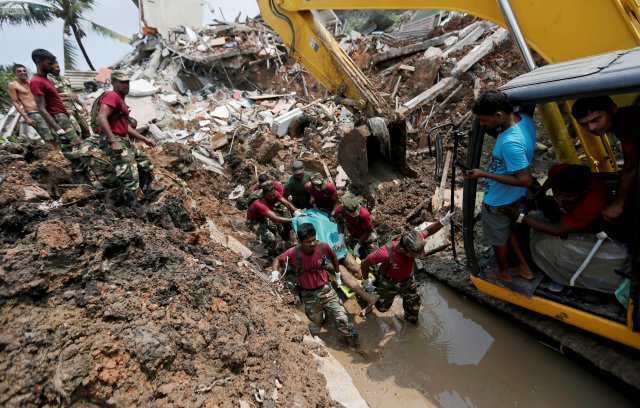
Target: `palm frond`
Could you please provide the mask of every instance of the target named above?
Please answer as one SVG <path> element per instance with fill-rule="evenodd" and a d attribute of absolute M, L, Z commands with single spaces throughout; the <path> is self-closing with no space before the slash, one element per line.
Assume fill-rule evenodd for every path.
<path fill-rule="evenodd" d="M 64 62 L 64 66 L 65 70 L 73 69 L 77 68 L 79 54 L 77 49 L 72 39 L 66 36 L 63 36 L 63 46 Z"/>
<path fill-rule="evenodd" d="M 55 19 L 55 8 L 51 6 L 31 1 L 0 1 L 0 29 L 4 26 L 26 25 L 31 27 L 37 25 L 45 25 Z"/>
<path fill-rule="evenodd" d="M 82 19 L 85 12 L 89 12 L 93 10 L 94 5 L 92 1 L 77 1 L 79 2 L 72 3 L 66 12 L 66 18 L 70 20 L 75 20 Z"/>
<path fill-rule="evenodd" d="M 130 38 L 125 36 L 110 29 L 106 27 L 101 25 L 85 19 L 85 21 L 89 23 L 94 32 L 104 37 L 118 40 L 122 42 L 127 44 L 130 42 Z"/>

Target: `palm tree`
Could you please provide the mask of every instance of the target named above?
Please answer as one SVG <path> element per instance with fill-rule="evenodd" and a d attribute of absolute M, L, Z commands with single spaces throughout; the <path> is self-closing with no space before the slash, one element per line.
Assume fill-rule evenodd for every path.
<path fill-rule="evenodd" d="M 78 52 L 72 40 L 72 35 L 91 70 L 95 70 L 81 40 L 86 36 L 84 25 L 88 25 L 94 32 L 102 36 L 128 43 L 129 38 L 99 24 L 93 22 L 84 17 L 86 13 L 91 12 L 96 4 L 96 0 L 87 0 L 83 1 L 73 0 L 12 1 L 11 1 L 1 0 L 0 5 L 0 29 L 5 25 L 21 25 L 26 24 L 27 26 L 44 25 L 58 19 L 63 20 L 63 44 L 65 69 L 76 69 Z"/>

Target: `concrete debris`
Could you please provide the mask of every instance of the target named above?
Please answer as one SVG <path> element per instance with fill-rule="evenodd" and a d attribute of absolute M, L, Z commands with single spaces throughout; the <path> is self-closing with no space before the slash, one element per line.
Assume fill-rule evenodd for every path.
<path fill-rule="evenodd" d="M 151 82 L 143 79 L 138 79 L 140 80 L 131 81 L 130 84 L 129 96 L 133 97 L 137 97 L 150 96 L 156 94 L 159 90 L 159 88 L 154 86 Z"/>

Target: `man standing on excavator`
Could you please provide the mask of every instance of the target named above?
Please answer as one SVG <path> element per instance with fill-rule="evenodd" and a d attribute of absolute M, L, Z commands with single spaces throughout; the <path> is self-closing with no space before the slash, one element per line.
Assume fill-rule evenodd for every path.
<path fill-rule="evenodd" d="M 486 90 L 475 101 L 472 110 L 479 120 L 480 125 L 491 135 L 498 133 L 493 151 L 486 170 L 476 169 L 465 171 L 462 177 L 466 180 L 485 178 L 485 187 L 481 217 L 483 230 L 483 237 L 486 243 L 493 246 L 495 259 L 498 265 L 498 271 L 485 271 L 489 276 L 507 282 L 512 282 L 512 277 L 509 271 L 509 246 L 518 260 L 519 275 L 525 279 L 534 279 L 534 274 L 528 266 L 514 230 L 514 221 L 499 211 L 502 206 L 510 206 L 519 211 L 522 199 L 533 182 L 531 166 L 535 144 L 536 130 L 530 115 L 523 112 L 516 112 L 504 93 L 497 90 Z M 520 223 L 522 221 L 519 217 L 515 222 Z"/>

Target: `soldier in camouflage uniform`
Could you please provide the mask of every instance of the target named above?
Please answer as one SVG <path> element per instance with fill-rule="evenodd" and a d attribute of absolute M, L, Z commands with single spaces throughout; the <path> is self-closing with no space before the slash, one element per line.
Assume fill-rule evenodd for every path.
<path fill-rule="evenodd" d="M 99 127 L 99 142 L 98 146 L 107 157 L 113 166 L 128 207 L 133 207 L 137 205 L 136 192 L 139 186 L 147 198 L 151 198 L 156 194 L 164 190 L 164 186 L 152 189 L 151 184 L 153 180 L 152 172 L 153 168 L 147 156 L 134 145 L 132 138 L 139 140 L 151 147 L 155 147 L 155 141 L 140 134 L 129 123 L 129 111 L 123 98 L 129 93 L 129 78 L 124 71 L 113 71 L 111 75 L 113 90 L 106 92 L 100 96 L 97 120 Z"/>
<path fill-rule="evenodd" d="M 32 51 L 32 59 L 37 66 L 37 71 L 29 83 L 31 92 L 34 96 L 38 110 L 49 126 L 63 154 L 70 162 L 72 173 L 71 178 L 74 183 L 87 183 L 86 168 L 80 156 L 80 146 L 81 140 L 71 122 L 67 111 L 56 89 L 48 79 L 47 74 L 53 73 L 53 65 L 56 61 L 56 57 L 48 51 L 41 49 Z"/>
<path fill-rule="evenodd" d="M 80 134 L 83 139 L 87 137 L 92 133 L 88 125 L 83 116 L 83 113 L 88 115 L 88 110 L 78 97 L 72 90 L 70 81 L 65 77 L 60 75 L 60 68 L 57 62 L 53 66 L 53 71 L 47 75 L 47 77 L 57 90 L 64 104 L 74 128 L 78 134 Z M 81 108 L 78 107 L 79 104 Z"/>
<path fill-rule="evenodd" d="M 279 215 L 275 212 L 278 203 L 282 203 L 286 206 L 292 206 L 281 194 L 274 189 L 274 184 L 272 180 L 268 180 L 260 184 L 260 190 L 251 194 L 248 200 L 250 202 L 247 211 L 247 226 L 250 230 L 254 231 L 268 253 L 272 255 L 277 255 L 282 248 L 282 242 L 279 236 L 284 229 L 284 224 L 291 224 L 291 218 Z"/>
<path fill-rule="evenodd" d="M 361 271 L 364 276 L 368 276 L 371 269 L 374 265 L 381 264 L 380 273 L 380 279 L 377 283 L 377 293 L 379 297 L 375 307 L 381 312 L 387 312 L 393 304 L 394 298 L 398 295 L 402 296 L 405 320 L 413 324 L 417 324 L 421 302 L 413 272 L 415 264 L 415 257 L 420 256 L 423 252 L 426 237 L 434 234 L 450 223 L 453 213 L 449 212 L 439 221 L 431 224 L 422 231 L 413 231 L 405 233 L 389 242 L 370 254 L 361 264 Z"/>
<path fill-rule="evenodd" d="M 297 234 L 300 244 L 289 249 L 274 259 L 272 266 L 273 271 L 271 277 L 272 283 L 280 280 L 280 267 L 282 263 L 288 264 L 287 271 L 292 273 L 296 277 L 306 315 L 311 322 L 310 329 L 313 336 L 319 333 L 321 327 L 327 316 L 331 317 L 336 322 L 337 328 L 345 337 L 351 347 L 358 347 L 358 335 L 349 320 L 345 309 L 331 284 L 325 264 L 325 260 L 329 259 L 335 271 L 339 271 L 339 265 L 337 257 L 329 245 L 323 242 L 316 242 L 316 231 L 313 225 L 309 223 L 303 223 L 298 227 Z"/>

